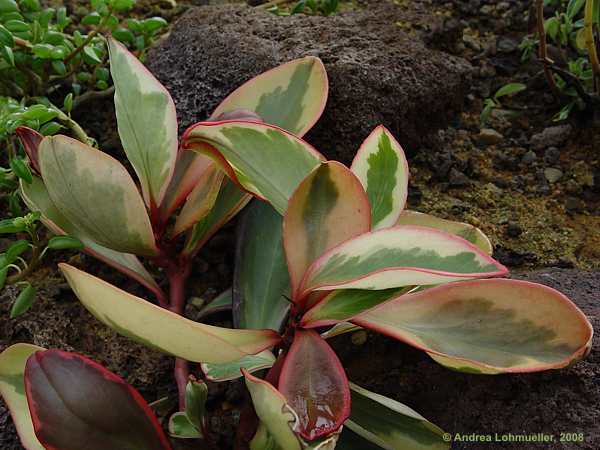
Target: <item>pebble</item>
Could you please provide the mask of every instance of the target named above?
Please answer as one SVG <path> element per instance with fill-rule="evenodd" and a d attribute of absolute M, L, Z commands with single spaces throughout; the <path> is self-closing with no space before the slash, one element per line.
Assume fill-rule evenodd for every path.
<path fill-rule="evenodd" d="M 539 150 L 554 146 L 555 147 L 561 146 L 568 138 L 572 130 L 572 126 L 569 124 L 564 125 L 560 125 L 546 128 L 541 132 L 533 135 L 530 142 L 531 146 L 534 150 Z"/>
<path fill-rule="evenodd" d="M 544 171 L 544 175 L 546 179 L 547 179 L 549 183 L 555 183 L 561 179 L 564 173 L 560 170 L 555 168 L 546 168 Z"/>
<path fill-rule="evenodd" d="M 480 132 L 478 137 L 480 142 L 489 145 L 493 145 L 500 142 L 505 138 L 502 134 L 495 130 L 490 128 L 483 128 Z"/>
<path fill-rule="evenodd" d="M 534 152 L 530 150 L 525 153 L 521 159 L 521 163 L 525 165 L 528 165 L 533 163 L 537 160 L 537 156 L 535 152 Z"/>
<path fill-rule="evenodd" d="M 516 39 L 509 37 L 503 36 L 498 39 L 497 50 L 502 53 L 511 53 L 517 51 L 519 47 L 519 43 Z"/>
<path fill-rule="evenodd" d="M 351 339 L 352 343 L 357 346 L 359 346 L 364 345 L 367 340 L 367 335 L 366 331 L 362 330 L 360 330 L 352 334 Z"/>
<path fill-rule="evenodd" d="M 550 147 L 545 151 L 544 155 L 544 159 L 546 163 L 552 164 L 557 163 L 560 157 L 560 150 L 556 147 Z"/>

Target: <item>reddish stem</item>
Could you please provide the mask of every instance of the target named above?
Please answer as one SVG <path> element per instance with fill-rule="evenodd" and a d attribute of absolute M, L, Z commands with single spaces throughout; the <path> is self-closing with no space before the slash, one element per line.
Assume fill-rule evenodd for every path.
<path fill-rule="evenodd" d="M 169 305 L 169 310 L 179 315 L 183 315 L 185 304 L 185 284 L 190 272 L 190 265 L 188 261 L 170 264 L 167 268 L 167 274 L 169 282 L 169 294 L 170 298 Z M 180 411 L 185 410 L 185 392 L 190 373 L 189 369 L 189 365 L 187 361 L 180 358 L 176 358 L 174 372 L 174 376 L 178 389 L 179 407 Z"/>

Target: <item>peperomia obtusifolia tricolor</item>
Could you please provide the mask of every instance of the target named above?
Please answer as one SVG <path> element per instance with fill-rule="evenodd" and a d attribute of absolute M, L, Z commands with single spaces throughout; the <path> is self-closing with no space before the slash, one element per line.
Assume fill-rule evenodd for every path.
<path fill-rule="evenodd" d="M 529 372 L 565 367 L 584 357 L 591 347 L 592 327 L 578 308 L 562 294 L 542 285 L 500 278 L 508 270 L 490 256 L 493 248 L 485 235 L 475 227 L 405 210 L 409 170 L 403 150 L 388 130 L 380 125 L 363 142 L 350 168 L 324 157 L 301 138 L 321 116 L 327 97 L 327 77 L 321 61 L 311 56 L 290 62 L 250 80 L 223 101 L 207 121 L 190 126 L 179 141 L 174 105 L 166 89 L 130 54 L 114 40 L 109 42 L 118 126 L 123 148 L 141 184 L 141 192 L 125 168 L 109 155 L 64 136 L 38 138 L 31 130 L 19 130 L 37 177 L 21 186 L 25 201 L 54 233 L 71 235 L 83 241 L 88 252 L 140 282 L 155 294 L 157 306 L 65 263 L 59 266 L 79 300 L 96 318 L 123 335 L 178 358 L 174 372 L 179 391 L 179 411 L 171 416 L 168 429 L 172 437 L 201 438 L 209 448 L 216 448 L 204 405 L 207 387 L 201 379 L 226 382 L 243 376 L 249 393 L 242 411 L 235 449 L 267 450 L 448 449 L 441 430 L 409 407 L 351 383 L 327 338 L 363 327 L 380 332 L 424 351 L 435 361 L 454 370 L 482 374 Z M 82 355 L 17 343 L 0 354 L 0 390 L 9 407 L 26 449 L 170 449 L 170 444 L 151 410 L 138 393 L 121 379 Z M 186 300 L 185 284 L 198 249 L 225 223 L 245 206 L 255 196 L 239 224 L 233 287 L 205 310 L 233 309 L 234 330 L 195 322 L 181 316 Z M 165 273 L 169 289 L 163 289 L 137 257 Z M 187 361 L 202 363 L 191 375 Z"/>

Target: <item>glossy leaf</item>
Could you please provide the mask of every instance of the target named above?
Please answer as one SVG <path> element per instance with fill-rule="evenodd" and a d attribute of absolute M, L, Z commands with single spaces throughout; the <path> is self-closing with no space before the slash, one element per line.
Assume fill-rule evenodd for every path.
<path fill-rule="evenodd" d="M 301 323 L 304 328 L 311 328 L 335 324 L 341 322 L 350 320 L 355 316 L 363 312 L 371 309 L 402 294 L 407 288 L 392 288 L 381 290 L 347 289 L 337 290 L 330 293 L 322 300 L 308 311 L 303 317 Z"/>
<path fill-rule="evenodd" d="M 467 241 L 444 232 L 430 228 L 405 225 L 384 229 L 362 235 L 338 246 L 321 257 L 308 269 L 303 282 L 302 293 L 314 289 L 329 290 L 336 288 L 382 289 L 405 286 L 434 284 L 467 279 L 500 276 L 507 273 L 507 269 Z"/>
<path fill-rule="evenodd" d="M 384 126 L 378 126 L 365 140 L 358 151 L 352 163 L 351 170 L 360 180 L 368 196 L 371 207 L 372 229 L 378 229 L 393 226 L 404 208 L 407 200 L 409 172 L 408 165 L 403 149 L 390 132 Z"/>
<path fill-rule="evenodd" d="M 124 450 L 167 450 L 171 447 L 160 425 L 142 396 L 132 387 L 119 377 L 91 360 L 83 356 L 58 350 L 48 350 L 43 352 L 36 352 L 27 361 L 25 372 L 25 388 L 36 434 L 41 443 L 48 449 L 65 450 L 79 450 L 84 448 L 89 450 L 117 448 Z"/>
<path fill-rule="evenodd" d="M 78 239 L 70 236 L 53 236 L 49 241 L 47 246 L 51 249 L 58 250 L 72 249 L 81 250 L 84 248 L 84 244 Z"/>
<path fill-rule="evenodd" d="M 222 102 L 213 113 L 211 117 L 217 117 L 223 114 L 240 109 L 244 109 L 256 112 L 264 122 L 281 127 L 301 137 L 313 126 L 322 114 L 328 95 L 328 83 L 326 71 L 320 59 L 310 56 L 300 59 L 294 60 L 261 74 L 239 87 Z"/>
<path fill-rule="evenodd" d="M 45 450 L 38 440 L 35 434 L 26 396 L 24 384 L 24 373 L 27 360 L 34 352 L 45 350 L 42 348 L 34 345 L 22 343 L 18 343 L 6 348 L 0 355 L 0 393 L 10 412 L 22 445 L 27 450 Z"/>
<path fill-rule="evenodd" d="M 227 121 L 223 122 L 203 122 L 195 124 L 186 131 L 183 140 L 183 147 L 212 157 L 235 182 L 249 192 L 268 201 L 282 214 L 287 208 L 288 199 L 305 176 L 319 164 L 323 157 L 307 143 L 282 129 L 267 124 L 238 121 Z"/>
<path fill-rule="evenodd" d="M 185 412 L 176 412 L 169 417 L 168 429 L 170 435 L 177 438 L 192 439 L 198 439 L 203 437 L 200 431 L 191 421 Z"/>
<path fill-rule="evenodd" d="M 445 450 L 450 448 L 450 444 L 443 439 L 443 431 L 410 408 L 396 401 L 378 394 L 373 393 L 354 384 L 351 384 L 352 410 L 350 417 L 345 426 L 363 438 L 386 450 L 395 450 L 399 449 L 412 450 Z"/>
<path fill-rule="evenodd" d="M 345 241 L 369 231 L 371 226 L 369 201 L 365 192 L 356 176 L 342 164 L 333 161 L 322 164 L 303 180 L 291 197 L 283 222 L 285 251 L 289 269 L 292 289 L 292 299 L 297 302 L 302 300 L 299 289 L 302 278 L 310 265 L 328 250 Z"/>
<path fill-rule="evenodd" d="M 212 168 L 215 164 L 212 159 L 207 156 L 197 154 L 193 152 L 180 152 L 174 173 L 162 203 L 161 208 L 162 213 L 165 218 L 169 218 L 177 208 L 182 205 L 188 196 L 196 186 L 206 171 Z"/>
<path fill-rule="evenodd" d="M 115 107 L 119 134 L 125 151 L 140 180 L 144 199 L 149 207 L 160 205 L 174 171 L 178 148 L 177 121 L 175 106 L 169 93 L 143 65 L 140 61 L 121 44 L 109 37 L 110 68 L 115 87 Z"/>
<path fill-rule="evenodd" d="M 591 325 L 581 311 L 561 293 L 546 286 L 522 281 L 499 279 L 495 280 L 480 280 L 448 284 L 412 294 L 402 296 L 354 318 L 353 323 L 386 334 L 434 355 L 453 360 L 448 363 L 453 369 L 477 373 L 510 372 L 531 372 L 564 367 L 585 356 L 590 351 L 592 332 Z"/>
<path fill-rule="evenodd" d="M 245 369 L 249 373 L 253 373 L 260 370 L 272 367 L 275 362 L 275 357 L 271 351 L 266 350 L 258 354 L 246 356 L 239 360 L 228 363 L 221 364 L 205 363 L 202 364 L 202 370 L 208 380 L 218 382 L 233 380 L 242 377 L 241 369 Z"/>
<path fill-rule="evenodd" d="M 348 382 L 343 367 L 332 349 L 315 331 L 298 329 L 295 334 L 294 340 L 285 360 L 281 373 L 278 389 L 284 396 L 293 410 L 298 414 L 299 422 L 298 433 L 309 441 L 328 435 L 338 430 L 350 414 L 350 395 Z"/>
<path fill-rule="evenodd" d="M 10 313 L 10 318 L 13 319 L 23 314 L 29 310 L 33 304 L 35 300 L 37 292 L 37 289 L 28 282 L 22 289 L 16 299 L 12 306 Z"/>
<path fill-rule="evenodd" d="M 157 252 L 152 228 L 147 212 L 136 186 L 124 167 L 115 158 L 73 139 L 63 136 L 45 137 L 40 145 L 39 154 L 40 167 L 44 184 L 53 203 L 66 219 L 87 236 L 99 244 L 117 251 L 145 255 L 153 255 Z"/>
<path fill-rule="evenodd" d="M 237 360 L 249 354 L 255 354 L 279 343 L 279 336 L 271 330 L 234 330 L 197 323 L 159 307 L 119 289 L 114 286 L 69 265 L 63 263 L 59 266 L 76 295 L 85 307 L 99 320 L 126 337 L 163 352 L 194 362 L 226 363 Z"/>
<path fill-rule="evenodd" d="M 177 235 L 189 228 L 206 216 L 212 208 L 218 195 L 224 176 L 223 172 L 214 165 L 205 171 L 188 197 L 183 207 L 176 220 L 173 232 L 173 235 Z"/>
<path fill-rule="evenodd" d="M 234 320 L 236 327 L 249 328 L 269 328 L 278 331 L 281 327 L 289 308 L 289 302 L 284 296 L 289 294 L 289 277 L 282 242 L 282 217 L 268 203 L 255 200 L 244 214 L 238 230 L 233 296 L 234 300 Z"/>
<path fill-rule="evenodd" d="M 246 384 L 251 396 L 255 411 L 262 424 L 275 441 L 282 449 L 289 450 L 301 450 L 301 443 L 299 438 L 294 431 L 298 424 L 298 417 L 281 393 L 266 381 L 255 377 L 243 369 Z M 250 447 L 258 449 L 256 445 Z"/>
<path fill-rule="evenodd" d="M 493 254 L 493 247 L 488 237 L 479 229 L 470 224 L 442 219 L 428 214 L 414 211 L 404 210 L 398 219 L 395 225 L 411 225 L 435 228 L 458 236 L 470 242 L 489 255 Z"/>
<path fill-rule="evenodd" d="M 185 244 L 184 253 L 194 255 L 214 234 L 219 229 L 236 215 L 251 199 L 250 195 L 240 190 L 232 181 L 225 179 L 218 194 L 213 207 L 207 215 L 194 226 L 189 234 Z"/>
<path fill-rule="evenodd" d="M 53 232 L 60 235 L 68 234 L 77 238 L 85 245 L 84 251 L 114 267 L 136 280 L 158 295 L 162 295 L 162 291 L 154 279 L 135 255 L 115 251 L 102 246 L 96 243 L 88 237 L 80 230 L 76 229 L 58 210 L 51 200 L 41 179 L 35 176 L 31 185 L 21 183 L 21 196 L 28 207 L 33 211 L 40 211 L 42 215 L 41 221 Z"/>

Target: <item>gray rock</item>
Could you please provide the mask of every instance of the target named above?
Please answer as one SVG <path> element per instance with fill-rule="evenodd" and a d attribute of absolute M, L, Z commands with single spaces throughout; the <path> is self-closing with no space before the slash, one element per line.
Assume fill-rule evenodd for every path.
<path fill-rule="evenodd" d="M 523 155 L 521 162 L 524 165 L 528 165 L 533 163 L 536 161 L 537 157 L 536 153 L 530 150 Z"/>
<path fill-rule="evenodd" d="M 511 37 L 503 36 L 499 38 L 497 45 L 497 51 L 504 53 L 511 53 L 517 51 L 519 46 L 519 42 L 515 39 Z"/>
<path fill-rule="evenodd" d="M 544 153 L 544 159 L 547 163 L 552 164 L 557 163 L 560 157 L 560 150 L 556 147 L 549 147 Z"/>
<path fill-rule="evenodd" d="M 465 60 L 429 49 L 416 37 L 407 35 L 393 24 L 399 20 L 407 20 L 405 8 L 393 7 L 387 2 L 372 2 L 368 9 L 343 13 L 330 17 L 299 15 L 279 17 L 267 12 L 241 5 L 210 6 L 191 10 L 175 23 L 169 36 L 149 53 L 147 63 L 150 69 L 170 91 L 175 100 L 182 129 L 199 120 L 203 120 L 228 93 L 245 81 L 266 70 L 289 60 L 307 55 L 318 55 L 326 65 L 330 81 L 329 101 L 322 119 L 306 138 L 328 157 L 349 163 L 361 143 L 375 126 L 383 123 L 397 137 L 407 152 L 421 145 L 426 137 L 447 123 L 461 107 L 470 83 L 471 67 Z"/>
<path fill-rule="evenodd" d="M 536 150 L 541 150 L 553 146 L 557 147 L 563 144 L 568 138 L 572 130 L 572 126 L 568 124 L 545 128 L 541 133 L 534 134 L 531 139 L 531 147 Z"/>
<path fill-rule="evenodd" d="M 563 173 L 560 169 L 552 168 L 546 168 L 544 171 L 544 175 L 548 182 L 551 183 L 555 183 L 561 179 L 563 175 Z"/>

